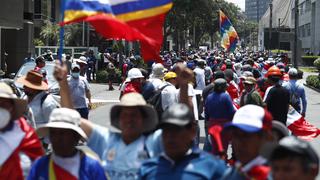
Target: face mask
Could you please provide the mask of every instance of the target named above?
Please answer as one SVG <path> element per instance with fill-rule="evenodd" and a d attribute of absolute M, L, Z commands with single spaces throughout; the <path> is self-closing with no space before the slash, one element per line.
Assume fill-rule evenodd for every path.
<path fill-rule="evenodd" d="M 80 72 L 72 72 L 71 75 L 73 78 L 79 78 L 80 74 Z"/>
<path fill-rule="evenodd" d="M 0 129 L 1 129 L 5 128 L 8 124 L 11 118 L 11 115 L 9 111 L 3 108 L 0 108 Z"/>

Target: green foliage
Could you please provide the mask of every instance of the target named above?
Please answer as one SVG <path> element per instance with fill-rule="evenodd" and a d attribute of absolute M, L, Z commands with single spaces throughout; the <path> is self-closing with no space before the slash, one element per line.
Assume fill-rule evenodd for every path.
<path fill-rule="evenodd" d="M 241 27 L 248 27 L 248 25 L 241 25 L 246 22 L 244 16 L 239 7 L 233 4 L 234 3 L 229 3 L 224 0 L 173 0 L 174 5 L 172 9 L 167 16 L 164 27 L 164 42 L 167 36 L 172 35 L 176 44 L 183 44 L 189 32 L 190 38 L 192 41 L 192 47 L 196 47 L 208 39 L 207 37 L 214 37 L 215 32 L 219 31 L 219 16 L 218 12 L 220 8 L 231 20 L 236 29 L 240 35 L 247 30 Z M 253 24 L 251 27 L 255 27 Z M 195 29 L 195 33 L 193 32 Z M 213 44 L 213 38 L 212 41 Z"/>
<path fill-rule="evenodd" d="M 275 49 L 270 51 L 275 54 L 278 53 L 288 53 L 291 51 L 283 50 Z"/>
<path fill-rule="evenodd" d="M 117 41 L 113 44 L 112 49 L 112 51 L 115 52 L 124 52 L 125 47 L 124 46 L 122 42 L 121 41 Z"/>
<path fill-rule="evenodd" d="M 98 71 L 96 74 L 96 82 L 99 83 L 107 83 L 108 73 L 106 70 L 100 70 L 102 71 Z"/>
<path fill-rule="evenodd" d="M 59 29 L 60 29 L 59 25 L 51 22 L 52 21 L 46 20 L 45 20 L 44 24 L 41 28 L 40 37 L 43 42 L 46 42 L 46 45 L 56 45 L 58 44 L 59 34 Z"/>
<path fill-rule="evenodd" d="M 304 65 L 311 66 L 315 65 L 314 64 L 314 61 L 319 57 L 317 56 L 302 56 L 302 60 Z"/>
<path fill-rule="evenodd" d="M 107 70 L 101 70 L 97 72 L 96 77 L 96 82 L 99 83 L 107 83 L 108 81 L 108 74 Z M 121 83 L 121 70 L 117 68 L 115 70 L 115 78 L 113 80 L 114 83 Z"/>
<path fill-rule="evenodd" d="M 56 23 L 46 20 L 43 25 L 41 29 L 40 35 L 40 39 L 43 43 L 43 45 L 59 45 L 60 36 L 60 26 Z M 64 37 L 64 44 L 67 46 L 80 46 L 80 40 L 82 36 L 82 25 L 80 24 L 71 24 L 73 25 L 68 25 L 64 26 L 65 30 Z M 35 46 L 36 44 L 40 42 L 36 42 L 35 41 Z"/>
<path fill-rule="evenodd" d="M 318 89 L 320 89 L 320 81 L 319 76 L 315 75 L 311 75 L 307 77 L 306 82 L 308 85 Z"/>
<path fill-rule="evenodd" d="M 314 61 L 314 65 L 320 72 L 320 58 L 319 58 Z"/>
<path fill-rule="evenodd" d="M 37 46 L 44 46 L 45 45 L 43 41 L 41 39 L 35 38 L 33 41 L 34 45 Z"/>

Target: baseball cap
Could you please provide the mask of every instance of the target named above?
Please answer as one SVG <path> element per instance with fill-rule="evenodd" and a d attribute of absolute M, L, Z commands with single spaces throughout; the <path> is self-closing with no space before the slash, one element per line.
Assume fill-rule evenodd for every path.
<path fill-rule="evenodd" d="M 192 112 L 187 105 L 179 103 L 173 105 L 164 112 L 162 116 L 162 120 L 161 125 L 168 124 L 179 126 L 185 126 L 189 124 L 193 121 L 193 114 Z"/>
<path fill-rule="evenodd" d="M 165 74 L 164 79 L 165 80 L 167 80 L 172 79 L 177 77 L 177 74 L 174 72 L 169 72 Z"/>
<path fill-rule="evenodd" d="M 72 70 L 76 68 L 80 69 L 80 66 L 76 63 L 72 63 L 71 70 L 72 68 Z"/>
<path fill-rule="evenodd" d="M 288 72 L 289 76 L 297 76 L 298 74 L 298 70 L 295 68 L 290 68 Z"/>
<path fill-rule="evenodd" d="M 253 133 L 258 132 L 262 130 L 271 130 L 272 128 L 272 115 L 266 110 L 259 106 L 255 105 L 248 105 L 241 107 L 235 114 L 232 121 L 232 122 L 226 124 L 224 128 L 230 128 L 232 127 L 241 129 L 241 130 L 249 133 Z"/>
<path fill-rule="evenodd" d="M 274 154 L 278 151 L 282 150 L 286 150 L 291 152 L 296 153 L 303 156 L 304 157 L 306 157 L 310 163 L 314 164 L 319 165 L 319 158 L 317 154 L 313 148 L 311 147 L 310 143 L 307 142 L 297 138 L 298 137 L 292 136 L 287 136 L 289 137 L 285 137 L 279 141 L 279 144 L 274 147 L 271 154 L 270 159 L 272 159 Z"/>

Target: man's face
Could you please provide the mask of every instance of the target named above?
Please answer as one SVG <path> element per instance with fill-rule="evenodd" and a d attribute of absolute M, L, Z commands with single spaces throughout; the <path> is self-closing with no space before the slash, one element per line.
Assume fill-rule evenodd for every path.
<path fill-rule="evenodd" d="M 123 107 L 120 112 L 119 119 L 119 125 L 123 135 L 132 136 L 140 136 L 143 132 L 143 116 L 141 110 L 137 107 Z"/>
<path fill-rule="evenodd" d="M 283 158 L 285 159 L 273 160 L 271 163 L 272 172 L 272 176 L 274 180 L 291 180 L 295 179 L 308 180 L 314 180 L 316 176 L 312 175 L 311 171 L 307 172 L 304 171 L 301 162 L 298 158 Z"/>
<path fill-rule="evenodd" d="M 13 101 L 9 99 L 4 98 L 0 98 L 0 107 L 4 109 L 8 110 L 11 115 L 11 120 L 14 114 L 14 108 L 13 108 L 14 106 Z M 2 130 L 1 128 L 0 131 Z"/>
<path fill-rule="evenodd" d="M 76 147 L 80 139 L 80 136 L 74 131 L 69 129 L 51 128 L 49 130 L 49 134 L 50 142 L 51 142 L 54 153 L 62 157 L 67 157 L 73 155 L 73 154 L 75 150 L 75 145 Z"/>
<path fill-rule="evenodd" d="M 244 87 L 247 93 L 248 92 L 249 92 L 253 89 L 254 85 L 250 84 L 244 83 Z"/>
<path fill-rule="evenodd" d="M 43 61 L 39 63 L 39 67 L 42 68 L 46 66 L 44 65 L 46 65 L 44 61 Z"/>
<path fill-rule="evenodd" d="M 232 146 L 236 157 L 242 164 L 246 164 L 255 158 L 259 155 L 260 148 L 261 148 L 264 142 L 264 138 L 262 134 L 256 133 L 248 133 L 237 128 L 232 129 Z"/>
<path fill-rule="evenodd" d="M 195 133 L 195 128 L 191 127 L 190 128 L 182 127 L 177 126 L 168 124 L 163 126 L 163 131 L 162 135 L 164 147 L 166 154 L 171 158 L 176 158 L 183 157 L 190 148 L 193 140 L 195 136 L 196 132 Z"/>
<path fill-rule="evenodd" d="M 39 91 L 37 90 L 35 90 L 26 86 L 22 87 L 24 88 L 24 91 L 26 95 L 30 98 L 34 97 L 35 95 L 39 93 Z"/>

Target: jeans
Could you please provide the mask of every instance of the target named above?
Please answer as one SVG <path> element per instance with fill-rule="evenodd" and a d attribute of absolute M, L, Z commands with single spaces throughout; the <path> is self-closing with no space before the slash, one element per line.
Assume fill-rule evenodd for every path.
<path fill-rule="evenodd" d="M 89 111 L 89 109 L 87 108 L 79 108 L 77 109 L 76 109 L 79 113 L 82 118 L 87 119 L 88 119 Z"/>

